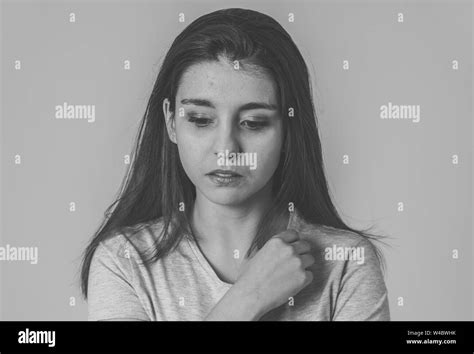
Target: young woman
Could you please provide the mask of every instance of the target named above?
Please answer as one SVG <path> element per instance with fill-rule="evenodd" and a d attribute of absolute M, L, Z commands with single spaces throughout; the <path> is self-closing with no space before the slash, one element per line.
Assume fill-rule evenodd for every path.
<path fill-rule="evenodd" d="M 86 249 L 82 270 L 82 290 L 88 300 L 89 320 L 390 320 L 387 292 L 383 277 L 381 252 L 369 240 L 377 236 L 350 228 L 342 221 L 331 201 L 325 177 L 319 135 L 313 105 L 308 71 L 303 58 L 288 33 L 272 18 L 255 11 L 240 9 L 224 9 L 202 16 L 189 25 L 174 41 L 165 58 L 155 84 L 139 131 L 131 169 L 122 186 L 120 196 L 107 210 L 106 219 Z"/>

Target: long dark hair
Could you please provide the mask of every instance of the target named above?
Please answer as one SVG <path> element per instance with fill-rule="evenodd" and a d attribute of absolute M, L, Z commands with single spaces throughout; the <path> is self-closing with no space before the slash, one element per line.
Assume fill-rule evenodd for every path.
<path fill-rule="evenodd" d="M 87 299 L 89 269 L 93 255 L 99 243 L 119 231 L 126 236 L 128 229 L 132 235 L 158 219 L 164 223 L 161 235 L 156 239 L 152 255 L 145 262 L 152 262 L 167 254 L 178 245 L 183 235 L 192 232 L 189 219 L 195 196 L 195 187 L 187 176 L 180 162 L 177 146 L 168 138 L 162 106 L 163 100 L 169 98 L 170 110 L 174 112 L 175 97 L 182 73 L 191 65 L 205 61 L 217 61 L 219 56 L 223 55 L 232 61 L 239 60 L 256 65 L 270 73 L 278 88 L 279 109 L 283 120 L 284 143 L 280 162 L 273 176 L 272 196 L 274 201 L 263 217 L 254 240 L 248 251 L 249 256 L 256 248 L 260 249 L 276 230 L 276 221 L 288 218 L 288 204 L 292 203 L 301 217 L 308 223 L 324 225 L 354 232 L 368 239 L 378 239 L 383 237 L 350 228 L 343 222 L 331 200 L 324 171 L 321 145 L 313 103 L 309 73 L 303 57 L 290 36 L 278 22 L 263 13 L 245 9 L 233 8 L 213 12 L 196 19 L 176 37 L 164 59 L 146 108 L 136 139 L 130 167 L 122 183 L 118 197 L 106 211 L 104 220 L 84 252 L 81 276 L 82 293 Z M 375 246 L 376 253 L 383 270 L 385 263 L 381 251 Z M 186 207 L 184 212 L 179 210 L 180 203 Z"/>

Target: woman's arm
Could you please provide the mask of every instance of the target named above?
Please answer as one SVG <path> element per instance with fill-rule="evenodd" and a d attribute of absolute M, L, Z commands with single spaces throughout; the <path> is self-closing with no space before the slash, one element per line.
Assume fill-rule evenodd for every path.
<path fill-rule="evenodd" d="M 314 258 L 310 253 L 311 247 L 309 243 L 300 239 L 299 234 L 293 230 L 286 230 L 269 239 L 265 244 L 248 262 L 243 268 L 236 282 L 212 310 L 205 320 L 259 320 L 264 314 L 288 301 L 289 297 L 294 295 L 312 282 L 313 278 L 312 272 L 306 269 L 314 263 Z"/>
<path fill-rule="evenodd" d="M 237 283 L 232 286 L 204 319 L 206 321 L 258 321 L 263 314 L 260 310 L 259 306 L 252 296 L 245 295 L 241 290 Z"/>
<path fill-rule="evenodd" d="M 112 242 L 105 244 L 101 242 L 95 252 L 91 264 L 89 275 L 88 306 L 89 320 L 108 321 L 150 321 L 141 303 L 128 279 L 131 278 L 128 264 L 129 260 L 118 256 L 117 243 Z M 210 312 L 204 320 L 212 321 L 225 320 L 249 321 L 258 320 L 262 315 L 253 296 L 246 295 L 244 291 L 245 287 L 235 283 L 226 293 Z"/>
<path fill-rule="evenodd" d="M 354 260 L 347 260 L 345 266 L 337 297 L 335 309 L 332 320 L 335 321 L 390 321 L 390 315 L 388 297 L 388 293 L 374 247 L 370 241 L 364 239 L 355 246 L 358 247 L 364 247 L 365 259 L 363 263 L 359 264 Z"/>
<path fill-rule="evenodd" d="M 129 259 L 117 255 L 120 242 L 116 239 L 110 240 L 106 243 L 100 243 L 95 252 L 91 264 L 89 274 L 88 297 L 88 319 L 92 321 L 150 321 L 148 316 L 128 279 L 131 279 Z"/>

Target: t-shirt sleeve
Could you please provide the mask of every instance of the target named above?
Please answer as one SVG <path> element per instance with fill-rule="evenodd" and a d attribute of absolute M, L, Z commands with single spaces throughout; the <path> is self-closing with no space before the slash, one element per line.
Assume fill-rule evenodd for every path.
<path fill-rule="evenodd" d="M 363 249 L 363 257 L 355 257 L 351 260 L 346 260 L 337 298 L 333 319 L 333 321 L 390 321 L 390 315 L 388 297 L 388 293 L 380 266 L 380 263 L 377 258 L 374 247 L 370 241 L 363 239 L 355 246 L 360 249 L 361 253 Z"/>
<path fill-rule="evenodd" d="M 150 320 L 140 301 L 131 283 L 131 274 L 130 257 L 127 258 L 117 252 L 118 247 L 113 247 L 109 244 L 105 244 L 103 240 L 98 246 L 95 252 L 90 265 L 88 289 L 88 321 L 123 319 L 121 320 L 139 320 L 148 321 Z"/>

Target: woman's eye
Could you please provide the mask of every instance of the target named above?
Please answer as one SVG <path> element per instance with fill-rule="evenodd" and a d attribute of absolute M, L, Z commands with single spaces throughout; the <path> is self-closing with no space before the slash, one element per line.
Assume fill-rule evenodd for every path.
<path fill-rule="evenodd" d="M 206 118 L 195 116 L 188 116 L 188 120 L 189 122 L 194 123 L 195 126 L 200 127 L 204 127 L 208 126 L 211 122 L 212 120 L 208 118 Z"/>
<path fill-rule="evenodd" d="M 268 122 L 262 121 L 252 121 L 246 120 L 241 123 L 241 124 L 245 126 L 247 128 L 251 130 L 259 130 L 263 128 L 268 125 Z"/>

